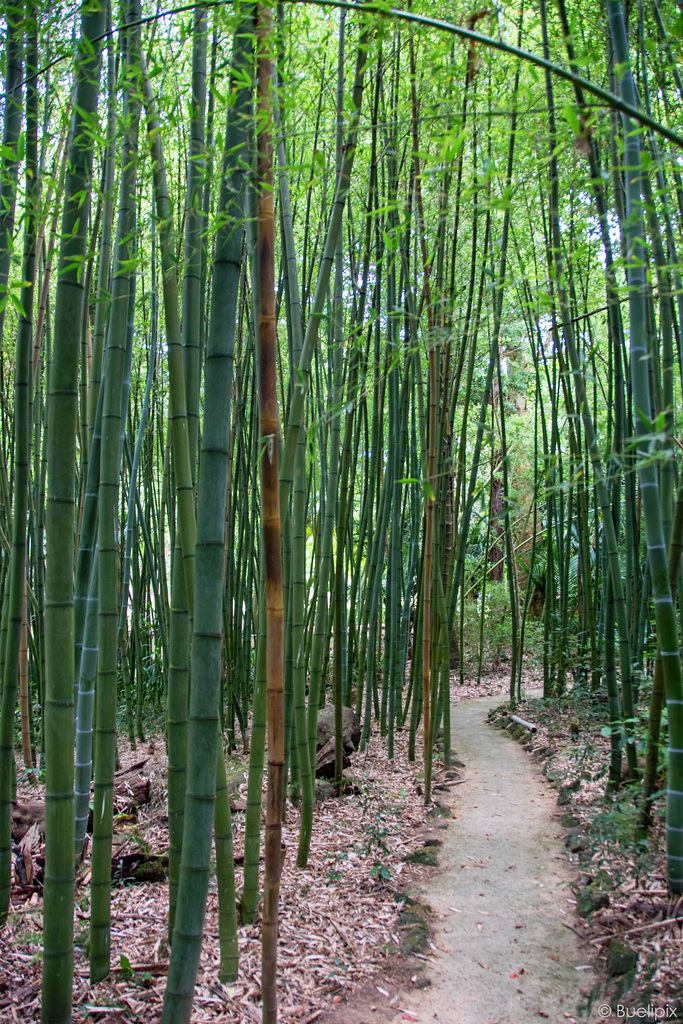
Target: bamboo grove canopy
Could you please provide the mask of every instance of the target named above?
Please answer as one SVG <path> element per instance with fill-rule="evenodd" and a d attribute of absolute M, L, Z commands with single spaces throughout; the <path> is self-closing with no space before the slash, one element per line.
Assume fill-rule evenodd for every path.
<path fill-rule="evenodd" d="M 297 867 L 307 863 L 311 839 L 318 710 L 335 708 L 335 786 L 343 790 L 342 708 L 352 707 L 362 722 L 361 746 L 375 724 L 393 756 L 396 729 L 408 728 L 411 758 L 424 758 L 425 802 L 430 803 L 433 739 L 440 729 L 449 760 L 451 670 L 478 672 L 496 642 L 509 652 L 511 702 L 519 699 L 523 665 L 538 660 L 546 695 L 607 695 L 608 795 L 628 776 L 645 833 L 663 801 L 670 891 L 683 893 L 683 696 L 679 643 L 683 484 L 679 480 L 683 304 L 678 248 L 683 245 L 681 5 L 662 2 L 463 5 L 356 3 L 208 3 L 164 9 L 147 2 L 8 0 L 3 4 L 3 113 L 0 155 L 0 603 L 0 924 L 7 920 L 10 896 L 11 806 L 18 773 L 45 780 L 43 1021 L 71 1020 L 74 880 L 93 803 L 89 967 L 93 983 L 110 972 L 112 816 L 118 715 L 133 746 L 150 712 L 162 710 L 168 761 L 170 963 L 162 1021 L 188 1021 L 197 973 L 212 854 L 219 881 L 222 981 L 237 975 L 236 901 L 226 760 L 249 730 L 250 749 L 242 920 L 253 920 L 258 902 L 262 780 L 267 753 L 262 988 L 264 1022 L 277 1017 L 277 932 L 281 813 L 288 798 L 302 801 Z"/>

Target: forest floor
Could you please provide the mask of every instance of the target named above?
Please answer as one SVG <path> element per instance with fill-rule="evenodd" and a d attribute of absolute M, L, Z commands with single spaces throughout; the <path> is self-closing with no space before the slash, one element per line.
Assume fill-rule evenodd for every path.
<path fill-rule="evenodd" d="M 666 895 L 661 824 L 646 847 L 628 841 L 632 800 L 604 806 L 604 708 L 576 701 L 527 701 L 517 712 L 537 725 L 536 735 L 521 734 L 525 749 L 492 726 L 505 726 L 507 678 L 497 673 L 475 686 L 453 682 L 452 747 L 460 763 L 449 771 L 436 756 L 432 805 L 424 808 L 422 760 L 408 761 L 407 730 L 397 733 L 394 759 L 387 758 L 386 741 L 375 731 L 365 752 L 354 754 L 348 773 L 355 781 L 343 799 L 328 798 L 317 805 L 308 868 L 295 868 L 299 811 L 289 806 L 283 833 L 286 850 L 280 902 L 279 987 L 280 1024 L 397 1024 L 403 1020 L 447 1024 L 520 1024 L 545 1019 L 556 1022 L 642 1017 L 683 1021 L 682 909 Z M 86 856 L 76 890 L 76 960 L 73 1021 L 79 1024 L 157 1024 L 168 962 L 166 881 L 123 883 L 112 888 L 112 974 L 107 981 L 91 987 L 88 980 L 89 864 Z M 260 1021 L 260 921 L 239 928 L 240 972 L 235 984 L 220 984 L 216 882 L 210 888 L 204 944 L 192 1018 L 193 1024 L 249 1024 Z M 39 884 L 25 890 L 13 885 L 11 917 L 0 937 L 0 1021 L 39 1021 L 42 950 L 42 892 Z M 133 751 L 120 744 L 122 767 L 147 759 L 142 772 L 151 779 L 151 799 L 134 817 L 124 811 L 117 818 L 115 843 L 123 850 L 139 845 L 161 855 L 167 848 L 165 805 L 166 762 L 163 741 L 157 736 Z M 234 813 L 236 855 L 242 852 L 244 814 Z M 41 789 L 19 786 L 19 801 L 42 799 Z M 41 847 L 33 854 L 39 878 Z M 233 797 L 239 808 L 244 784 Z M 237 757 L 230 769 L 246 767 Z"/>

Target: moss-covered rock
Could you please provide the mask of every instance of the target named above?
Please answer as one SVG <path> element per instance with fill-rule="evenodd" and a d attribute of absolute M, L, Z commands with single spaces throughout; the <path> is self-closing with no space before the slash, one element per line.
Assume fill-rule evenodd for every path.
<path fill-rule="evenodd" d="M 410 863 L 436 867 L 438 863 L 436 852 L 432 849 L 423 848 L 408 855 L 404 858 L 405 863 Z"/>
<path fill-rule="evenodd" d="M 568 785 L 558 785 L 558 795 L 557 802 L 558 806 L 567 806 L 571 801 L 572 794 L 577 791 L 578 787 L 574 782 Z"/>
<path fill-rule="evenodd" d="M 593 886 L 588 886 L 577 895 L 577 911 L 580 917 L 585 918 L 589 917 L 593 913 L 609 905 L 610 901 L 609 897 L 606 893 L 594 890 Z"/>
<path fill-rule="evenodd" d="M 591 894 L 587 889 L 577 895 L 577 912 L 580 918 L 587 918 L 592 912 L 592 899 Z"/>
<path fill-rule="evenodd" d="M 415 909 L 425 916 L 430 915 L 432 911 L 430 906 L 421 902 L 410 895 L 409 893 L 395 892 L 393 896 L 394 902 L 402 905 L 402 908 L 406 907 Z"/>
<path fill-rule="evenodd" d="M 413 908 L 404 910 L 398 915 L 397 924 L 401 927 L 412 927 L 416 925 L 424 925 L 426 924 L 424 912 L 423 914 L 417 906 Z"/>
<path fill-rule="evenodd" d="M 451 817 L 451 810 L 437 800 L 435 800 L 428 809 L 427 814 L 432 817 Z"/>
<path fill-rule="evenodd" d="M 315 781 L 315 800 L 320 803 L 334 796 L 334 788 L 327 780 L 318 778 Z"/>
<path fill-rule="evenodd" d="M 572 853 L 577 853 L 585 849 L 587 845 L 586 838 L 580 826 L 570 829 L 565 838 L 565 844 Z"/>
<path fill-rule="evenodd" d="M 380 947 L 381 951 L 385 953 L 389 956 L 395 956 L 401 951 L 399 946 L 393 941 L 388 941 Z"/>
<path fill-rule="evenodd" d="M 236 769 L 228 770 L 226 774 L 227 787 L 229 795 L 234 795 L 239 791 L 239 787 L 247 780 L 247 775 L 243 769 L 238 768 Z"/>
<path fill-rule="evenodd" d="M 166 880 L 166 868 L 161 858 L 149 858 L 133 869 L 132 876 L 138 881 L 153 882 Z"/>
<path fill-rule="evenodd" d="M 607 969 L 610 976 L 618 976 L 623 975 L 634 969 L 637 963 L 637 953 L 621 939 L 615 938 L 610 941 L 608 949 L 607 960 Z"/>
<path fill-rule="evenodd" d="M 408 929 L 402 937 L 401 948 L 401 952 L 405 955 L 409 955 L 415 953 L 423 953 L 427 947 L 428 943 L 429 931 L 426 923 L 422 922 Z"/>

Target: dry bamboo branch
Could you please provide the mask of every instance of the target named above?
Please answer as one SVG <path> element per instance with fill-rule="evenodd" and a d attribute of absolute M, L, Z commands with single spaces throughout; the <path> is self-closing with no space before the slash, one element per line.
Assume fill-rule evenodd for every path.
<path fill-rule="evenodd" d="M 526 729 L 534 735 L 537 731 L 537 726 L 515 715 L 510 716 L 511 721 L 517 725 L 521 726 Z"/>

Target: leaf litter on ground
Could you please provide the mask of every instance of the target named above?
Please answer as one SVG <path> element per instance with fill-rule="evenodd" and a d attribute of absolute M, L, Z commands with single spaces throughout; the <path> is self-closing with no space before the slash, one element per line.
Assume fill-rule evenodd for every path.
<path fill-rule="evenodd" d="M 300 810 L 289 802 L 282 835 L 286 848 L 280 902 L 278 969 L 279 1021 L 283 1024 L 312 1024 L 326 1006 L 344 1000 L 361 981 L 382 974 L 400 954 L 401 930 L 397 920 L 405 896 L 429 868 L 404 862 L 406 856 L 421 847 L 437 826 L 424 805 L 422 761 L 408 761 L 408 730 L 396 730 L 394 759 L 387 758 L 386 743 L 375 726 L 365 751 L 353 754 L 349 771 L 356 793 L 316 804 L 309 861 L 305 870 L 295 867 Z M 91 987 L 87 957 L 89 910 L 89 851 L 78 874 L 75 913 L 74 1021 L 92 1023 L 117 1020 L 124 1024 L 157 1024 L 160 1014 L 169 954 L 167 931 L 168 884 L 164 881 L 115 884 L 112 888 L 112 960 L 110 978 Z M 239 928 L 239 976 L 231 986 L 219 982 L 218 909 L 215 876 L 209 888 L 204 938 L 191 1024 L 250 1024 L 261 1020 L 260 991 L 261 940 L 259 920 Z M 42 946 L 42 892 L 34 890 L 30 895 L 14 884 L 8 925 L 0 935 L 0 1019 L 39 1020 Z M 157 735 L 132 750 L 120 739 L 121 770 L 140 767 L 151 780 L 151 801 L 139 808 L 136 821 L 125 815 L 115 824 L 115 844 L 140 840 L 154 851 L 167 851 L 166 782 L 167 765 L 163 739 Z M 477 685 L 462 685 L 453 673 L 451 691 L 454 704 L 469 697 L 504 694 L 508 679 L 492 674 Z M 244 813 L 233 814 L 235 855 L 243 853 Z M 40 787 L 19 786 L 18 800 L 34 801 L 44 797 Z M 447 785 L 442 757 L 435 756 L 433 783 Z M 236 887 L 242 887 L 242 867 L 236 864 Z M 246 797 L 246 781 L 235 796 Z"/>

